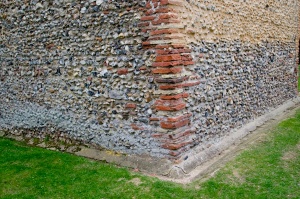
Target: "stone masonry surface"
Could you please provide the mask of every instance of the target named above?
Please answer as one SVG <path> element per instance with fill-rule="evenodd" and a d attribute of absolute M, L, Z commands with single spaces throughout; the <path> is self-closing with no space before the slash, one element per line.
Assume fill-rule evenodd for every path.
<path fill-rule="evenodd" d="M 109 149 L 118 150 L 129 153 L 148 153 L 158 156 L 165 152 L 151 136 L 149 124 L 149 117 L 152 113 L 151 107 L 153 91 L 155 86 L 148 67 L 151 63 L 151 51 L 142 50 L 142 42 L 147 36 L 141 30 L 139 26 L 141 16 L 146 3 L 145 1 L 24 1 L 3 1 L 1 5 L 1 66 L 0 72 L 1 76 L 1 128 L 33 128 L 50 126 L 64 130 L 73 138 L 88 141 Z"/>
<path fill-rule="evenodd" d="M 119 151 L 128 154 L 146 154 L 157 157 L 180 158 L 186 159 L 185 153 L 192 150 L 205 150 L 233 131 L 297 95 L 297 66 L 299 17 L 299 2 L 295 0 L 282 1 L 268 0 L 239 1 L 233 0 L 214 1 L 208 0 L 84 0 L 56 0 L 52 1 L 32 0 L 17 0 L 0 2 L 0 129 L 36 129 L 51 135 L 64 136 L 111 150 Z"/>

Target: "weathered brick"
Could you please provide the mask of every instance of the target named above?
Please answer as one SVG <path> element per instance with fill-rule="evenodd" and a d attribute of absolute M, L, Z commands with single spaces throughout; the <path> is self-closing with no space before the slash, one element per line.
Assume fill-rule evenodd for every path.
<path fill-rule="evenodd" d="M 176 100 L 158 100 L 155 102 L 155 106 L 156 110 L 163 111 L 178 111 L 184 109 L 186 107 L 186 103 L 180 99 Z"/>
<path fill-rule="evenodd" d="M 160 118 L 158 117 L 152 117 L 148 119 L 151 121 L 160 121 Z"/>
<path fill-rule="evenodd" d="M 172 18 L 173 19 L 177 19 L 178 17 L 178 15 L 174 13 L 166 13 L 158 15 L 158 18 L 161 19 L 168 19 Z"/>
<path fill-rule="evenodd" d="M 186 77 L 180 77 L 178 78 L 170 78 L 172 79 L 168 78 L 169 79 L 163 78 L 157 78 L 154 80 L 158 83 L 166 83 L 173 84 L 182 82 L 186 80 L 188 78 Z"/>
<path fill-rule="evenodd" d="M 141 21 L 151 21 L 155 19 L 157 17 L 155 16 L 143 16 L 142 18 L 141 16 Z"/>
<path fill-rule="evenodd" d="M 174 74 L 181 73 L 183 69 L 182 67 L 173 67 L 171 68 L 162 68 L 152 69 L 152 72 L 155 74 Z"/>
<path fill-rule="evenodd" d="M 143 127 L 133 123 L 132 125 L 131 123 L 131 128 L 134 130 L 144 130 L 144 128 Z"/>
<path fill-rule="evenodd" d="M 179 93 L 181 94 L 173 95 L 164 95 L 160 96 L 160 99 L 167 100 L 174 100 L 182 98 L 186 98 L 190 95 L 187 93 Z"/>
<path fill-rule="evenodd" d="M 161 8 L 153 9 L 155 10 L 151 9 L 147 10 L 145 14 L 146 15 L 152 15 L 158 13 L 163 13 L 174 12 L 174 9 L 167 7 L 159 7 Z"/>
<path fill-rule="evenodd" d="M 190 130 L 192 129 L 188 126 L 184 126 L 186 127 L 179 128 L 170 132 L 171 133 L 156 133 L 151 136 L 159 139 L 162 143 L 171 143 L 178 142 L 182 141 L 189 140 L 191 135 L 193 135 L 195 132 L 195 130 Z"/>
<path fill-rule="evenodd" d="M 177 150 L 191 143 L 192 142 L 185 142 L 181 143 L 173 143 L 175 144 L 171 143 L 162 145 L 163 148 L 171 150 Z"/>
<path fill-rule="evenodd" d="M 151 36 L 154 35 L 170 34 L 174 33 L 178 33 L 180 31 L 177 29 L 163 29 L 159 30 L 152 30 L 150 33 Z"/>
<path fill-rule="evenodd" d="M 199 81 L 195 81 L 191 82 L 186 82 L 181 84 L 182 87 L 190 87 L 198 85 L 202 82 Z"/>
<path fill-rule="evenodd" d="M 189 53 L 192 51 L 189 49 L 168 49 L 160 50 L 162 49 L 157 49 L 156 52 L 158 55 L 173 54 Z"/>
<path fill-rule="evenodd" d="M 148 27 L 150 24 L 150 22 L 149 22 L 145 21 L 147 22 L 142 22 L 137 25 L 140 27 Z"/>
<path fill-rule="evenodd" d="M 189 119 L 185 119 L 175 122 L 168 122 L 162 121 L 160 124 L 162 128 L 169 129 L 176 129 L 187 125 L 191 122 L 190 121 Z"/>
<path fill-rule="evenodd" d="M 180 60 L 181 61 L 175 61 L 161 62 L 155 62 L 151 65 L 154 67 L 163 67 L 178 66 L 185 64 Z"/>
<path fill-rule="evenodd" d="M 162 119 L 160 124 L 162 128 L 169 129 L 176 129 L 181 127 L 186 126 L 190 123 L 190 117 L 193 115 L 190 113 L 188 114 L 186 114 L 174 117 L 170 117 Z M 179 137 L 175 138 L 178 139 L 178 138 Z"/>
<path fill-rule="evenodd" d="M 117 72 L 118 75 L 123 75 L 128 73 L 128 69 L 126 68 L 121 68 L 123 69 L 118 69 Z"/>
<path fill-rule="evenodd" d="M 196 63 L 193 61 L 184 61 L 182 62 L 184 66 L 193 65 Z"/>
<path fill-rule="evenodd" d="M 181 55 L 179 54 L 173 54 L 169 55 L 161 55 L 157 56 L 155 61 L 157 62 L 161 62 L 176 61 L 181 60 Z"/>
<path fill-rule="evenodd" d="M 169 153 L 170 157 L 171 155 L 170 159 L 173 159 L 171 158 L 175 159 L 174 163 L 176 164 L 181 162 L 183 160 L 177 159 L 177 158 L 181 156 L 183 154 L 188 150 L 189 150 L 189 145 L 193 143 L 194 142 L 188 142 L 187 144 L 176 150 L 170 150 Z"/>
<path fill-rule="evenodd" d="M 173 140 L 175 141 L 182 138 L 185 139 L 189 139 L 189 136 L 193 135 L 195 132 L 196 131 L 192 131 L 189 127 L 187 128 L 182 129 L 182 131 L 177 132 L 172 135 L 167 136 L 169 137 L 169 140 L 173 141 Z"/>
<path fill-rule="evenodd" d="M 192 61 L 192 58 L 190 54 L 181 54 L 182 60 L 185 61 Z"/>
<path fill-rule="evenodd" d="M 174 117 L 170 117 L 166 118 L 166 121 L 169 122 L 177 122 L 184 119 L 188 118 L 192 116 L 192 113 L 187 113 L 189 114 L 186 114 Z"/>
<path fill-rule="evenodd" d="M 152 45 L 150 41 L 144 41 L 146 42 L 142 42 L 143 47 L 144 46 L 148 46 Z"/>
<path fill-rule="evenodd" d="M 125 108 L 130 108 L 134 109 L 138 106 L 134 103 L 127 103 L 125 106 Z"/>
<path fill-rule="evenodd" d="M 152 20 L 151 23 L 153 25 L 167 24 L 172 23 L 178 23 L 182 22 L 178 19 L 174 19 L 170 18 L 171 19 L 164 19 Z"/>

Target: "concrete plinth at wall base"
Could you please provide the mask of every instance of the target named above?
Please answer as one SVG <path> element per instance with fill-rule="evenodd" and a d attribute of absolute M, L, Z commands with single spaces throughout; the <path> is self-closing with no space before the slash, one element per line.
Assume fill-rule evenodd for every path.
<path fill-rule="evenodd" d="M 192 182 L 194 180 L 205 179 L 210 177 L 227 162 L 237 155 L 241 151 L 255 142 L 262 137 L 266 135 L 267 131 L 273 128 L 282 120 L 294 115 L 296 110 L 298 110 L 300 106 L 300 96 L 287 101 L 282 105 L 270 111 L 266 114 L 257 118 L 243 127 L 231 133 L 205 150 L 196 147 L 193 151 L 186 153 L 183 160 L 176 163 L 171 160 L 154 157 L 147 155 L 128 155 L 120 154 L 115 152 L 96 149 L 89 146 L 77 146 L 81 149 L 79 151 L 70 153 L 81 156 L 114 164 L 120 166 L 125 167 L 139 171 L 148 175 L 157 177 L 163 180 L 171 181 L 184 184 Z M 13 136 L 8 132 L 0 131 L 0 136 L 8 137 L 19 140 L 19 136 Z M 47 148 L 47 145 L 37 145 L 41 147 Z"/>
<path fill-rule="evenodd" d="M 162 179 L 180 183 L 188 183 L 194 180 L 206 179 L 213 176 L 215 172 L 227 162 L 235 157 L 239 152 L 255 143 L 259 139 L 266 135 L 268 131 L 275 127 L 279 122 L 289 117 L 293 116 L 300 107 L 300 98 L 299 96 L 295 98 L 287 101 L 278 107 L 257 118 L 253 121 L 238 129 L 222 139 L 217 143 L 204 150 L 196 149 L 188 154 L 185 155 L 189 157 L 187 160 L 173 166 L 167 177 L 162 177 Z"/>

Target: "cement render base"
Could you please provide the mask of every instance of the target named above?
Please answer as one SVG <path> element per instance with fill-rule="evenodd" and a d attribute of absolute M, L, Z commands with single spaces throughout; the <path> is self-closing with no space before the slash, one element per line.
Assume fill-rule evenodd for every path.
<path fill-rule="evenodd" d="M 100 150 L 87 145 L 77 146 L 79 150 L 73 151 L 67 151 L 74 154 L 97 160 L 103 161 L 142 172 L 147 175 L 154 176 L 164 180 L 186 184 L 196 180 L 209 178 L 214 175 L 214 173 L 228 161 L 235 157 L 238 153 L 258 140 L 262 137 L 266 135 L 266 131 L 271 129 L 282 120 L 292 116 L 300 106 L 300 96 L 287 101 L 282 105 L 270 111 L 266 114 L 257 118 L 243 127 L 234 131 L 230 135 L 225 137 L 217 143 L 204 150 L 196 149 L 184 155 L 184 159 L 175 161 L 152 157 L 148 155 L 126 155 L 117 153 L 110 151 Z M 0 131 L 0 136 L 12 138 L 17 140 L 24 141 L 24 138 L 10 134 L 9 131 Z M 44 144 L 39 144 L 38 146 L 54 150 L 59 150 L 54 147 L 48 147 Z"/>
<path fill-rule="evenodd" d="M 269 131 L 277 126 L 278 123 L 283 120 L 293 116 L 300 107 L 300 96 L 287 101 L 282 105 L 257 118 L 243 127 L 237 130 L 214 145 L 207 149 L 198 153 L 196 150 L 188 154 L 190 157 L 188 160 L 173 166 L 172 170 L 170 170 L 168 178 L 164 177 L 162 179 L 185 184 L 189 183 L 195 180 L 203 180 L 212 177 L 219 169 L 245 149 L 256 143 L 265 136 L 268 136 Z"/>

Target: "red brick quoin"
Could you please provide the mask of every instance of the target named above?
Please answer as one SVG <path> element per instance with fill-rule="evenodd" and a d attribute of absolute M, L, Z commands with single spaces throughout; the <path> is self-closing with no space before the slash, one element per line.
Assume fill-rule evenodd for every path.
<path fill-rule="evenodd" d="M 156 52 L 156 56 L 152 64 L 152 74 L 155 78 L 155 82 L 158 86 L 156 101 L 153 107 L 156 111 L 162 113 L 154 117 L 150 118 L 150 121 L 159 122 L 162 133 L 157 133 L 153 136 L 158 139 L 162 144 L 161 146 L 169 151 L 170 157 L 176 158 L 180 158 L 181 154 L 190 148 L 193 143 L 192 135 L 194 133 L 191 129 L 190 122 L 191 113 L 186 112 L 186 99 L 190 96 L 184 91 L 189 87 L 194 86 L 200 83 L 199 79 L 189 72 L 188 68 L 194 64 L 191 54 L 191 51 L 188 47 L 185 40 L 184 27 L 182 26 L 178 11 L 186 0 L 149 0 L 146 5 L 144 14 L 141 18 L 140 26 L 142 27 L 144 33 L 147 33 L 149 36 L 147 40 L 143 42 L 143 49 L 151 49 Z"/>

